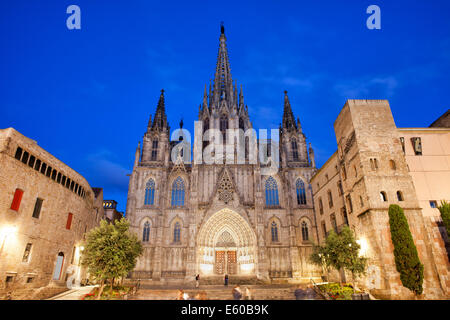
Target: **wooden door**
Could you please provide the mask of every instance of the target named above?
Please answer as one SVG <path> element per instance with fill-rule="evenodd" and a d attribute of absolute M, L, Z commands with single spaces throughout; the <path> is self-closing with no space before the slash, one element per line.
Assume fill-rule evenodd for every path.
<path fill-rule="evenodd" d="M 236 274 L 237 272 L 237 266 L 236 251 L 228 251 L 227 254 L 227 272 L 230 274 Z"/>
<path fill-rule="evenodd" d="M 216 257 L 215 268 L 215 272 L 218 274 L 224 274 L 225 272 L 225 251 L 216 251 Z"/>

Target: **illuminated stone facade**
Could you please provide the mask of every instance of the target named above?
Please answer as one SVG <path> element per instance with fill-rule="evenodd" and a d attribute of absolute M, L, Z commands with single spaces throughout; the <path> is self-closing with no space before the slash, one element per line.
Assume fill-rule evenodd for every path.
<path fill-rule="evenodd" d="M 0 297 L 5 297 L 9 292 L 12 299 L 38 299 L 47 297 L 67 289 L 67 281 L 77 282 L 86 278 L 86 273 L 80 266 L 80 252 L 85 233 L 98 224 L 103 215 L 102 199 L 104 193 L 98 188 L 95 195 L 88 183 L 82 176 L 39 146 L 36 142 L 24 136 L 12 128 L 0 130 L 0 286 Z"/>
<path fill-rule="evenodd" d="M 338 150 L 311 179 L 320 241 L 323 242 L 331 228 L 338 232 L 346 223 L 354 230 L 362 248 L 362 253 L 369 258 L 368 274 L 359 281 L 361 286 L 368 289 L 378 298 L 409 299 L 415 298 L 411 291 L 402 286 L 399 274 L 396 270 L 390 233 L 388 210 L 390 204 L 397 204 L 404 209 L 421 261 L 424 265 L 424 293 L 422 298 L 433 299 L 448 298 L 450 285 L 449 260 L 445 247 L 446 237 L 442 229 L 439 211 L 433 207 L 437 200 L 450 200 L 450 128 L 396 128 L 387 100 L 348 100 L 334 123 Z"/>
<path fill-rule="evenodd" d="M 320 271 L 308 262 L 313 240 L 317 242 L 312 196 L 309 181 L 316 170 L 312 149 L 308 150 L 299 120 L 295 120 L 287 94 L 284 99 L 283 121 L 279 135 L 280 153 L 280 168 L 273 174 L 264 174 L 265 166 L 258 160 L 253 164 L 248 158 L 249 150 L 256 146 L 256 142 L 247 144 L 243 163 L 215 163 L 211 164 L 181 161 L 181 156 L 172 162 L 172 152 L 178 142 L 169 141 L 170 132 L 166 117 L 164 92 L 162 91 L 154 118 L 150 118 L 141 149 L 137 147 L 133 171 L 130 178 L 126 214 L 136 232 L 143 241 L 144 252 L 132 274 L 133 278 L 147 279 L 151 281 L 194 281 L 195 275 L 200 274 L 202 279 L 209 279 L 213 283 L 221 280 L 224 274 L 229 274 L 231 278 L 246 278 L 250 281 L 276 282 L 307 281 L 312 277 L 320 277 Z M 232 81 L 224 31 L 222 30 L 214 82 L 207 93 L 206 86 L 203 101 L 199 108 L 199 120 L 205 132 L 209 129 L 216 129 L 223 134 L 229 129 L 241 129 L 245 131 L 252 128 L 242 91 Z M 207 148 L 201 141 L 193 146 L 194 154 Z M 226 144 L 235 151 L 233 144 Z"/>

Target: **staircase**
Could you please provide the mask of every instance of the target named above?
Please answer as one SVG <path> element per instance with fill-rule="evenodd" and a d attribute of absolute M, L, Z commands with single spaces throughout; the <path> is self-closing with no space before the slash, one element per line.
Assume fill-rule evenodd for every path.
<path fill-rule="evenodd" d="M 129 298 L 129 300 L 173 300 L 177 299 L 179 289 L 183 289 L 192 299 L 198 293 L 202 291 L 206 291 L 208 300 L 233 300 L 232 291 L 234 285 L 225 286 L 223 285 L 208 285 L 202 284 L 198 290 L 191 287 L 181 286 L 177 288 L 173 287 L 167 287 L 141 288 L 137 293 L 137 294 Z M 245 293 L 245 286 L 250 289 L 252 296 L 252 300 L 295 300 L 294 292 L 298 285 L 244 285 L 240 283 L 241 290 Z"/>

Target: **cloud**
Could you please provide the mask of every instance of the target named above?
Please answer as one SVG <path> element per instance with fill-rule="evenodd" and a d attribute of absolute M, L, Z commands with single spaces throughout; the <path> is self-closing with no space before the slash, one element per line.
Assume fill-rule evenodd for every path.
<path fill-rule="evenodd" d="M 373 78 L 369 77 L 361 77 L 361 78 L 344 81 L 339 82 L 334 85 L 334 90 L 340 95 L 347 99 L 355 99 L 373 97 L 375 96 L 388 98 L 393 96 L 395 94 L 395 90 L 399 85 L 397 78 L 393 76 L 378 76 Z"/>
<path fill-rule="evenodd" d="M 128 192 L 128 185 L 129 177 L 126 175 L 132 172 L 115 161 L 116 156 L 105 148 L 96 153 L 87 155 L 86 160 L 87 164 L 86 165 L 88 174 L 90 177 L 91 184 L 96 187 L 102 187 L 103 189 L 118 192 Z"/>

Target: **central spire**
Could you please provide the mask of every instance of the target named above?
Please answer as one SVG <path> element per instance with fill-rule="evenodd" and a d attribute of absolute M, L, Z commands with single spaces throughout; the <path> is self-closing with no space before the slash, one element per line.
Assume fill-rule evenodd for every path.
<path fill-rule="evenodd" d="M 213 107 L 218 107 L 221 100 L 227 100 L 229 108 L 233 103 L 233 85 L 230 66 L 226 44 L 226 39 L 224 26 L 222 21 L 221 26 L 220 42 L 216 67 L 215 75 L 214 80 L 213 95 L 213 99 L 212 103 Z"/>

